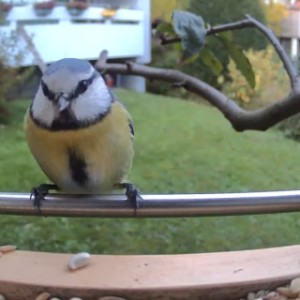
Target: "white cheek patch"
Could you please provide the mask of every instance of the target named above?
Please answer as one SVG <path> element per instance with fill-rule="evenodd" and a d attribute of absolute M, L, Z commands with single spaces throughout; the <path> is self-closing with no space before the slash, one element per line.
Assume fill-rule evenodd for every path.
<path fill-rule="evenodd" d="M 108 110 L 110 106 L 112 101 L 112 97 L 102 78 L 101 77 L 97 77 L 88 88 L 86 92 L 82 94 L 76 99 L 74 99 L 71 108 L 75 116 L 78 121 L 87 121 L 95 119 L 101 114 L 105 114 Z"/>
<path fill-rule="evenodd" d="M 32 109 L 31 107 L 32 113 L 34 118 L 39 120 L 42 123 L 47 126 L 50 126 L 56 117 L 57 113 L 57 108 L 56 110 L 52 102 L 47 99 L 44 95 L 42 90 L 40 86 L 39 89 L 36 95 L 32 104 Z"/>

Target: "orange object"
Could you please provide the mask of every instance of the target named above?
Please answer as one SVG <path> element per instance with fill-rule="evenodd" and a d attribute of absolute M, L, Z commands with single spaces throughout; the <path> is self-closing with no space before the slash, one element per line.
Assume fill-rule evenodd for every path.
<path fill-rule="evenodd" d="M 114 9 L 103 9 L 101 13 L 102 16 L 105 17 L 111 17 L 115 16 L 116 12 L 116 10 Z"/>

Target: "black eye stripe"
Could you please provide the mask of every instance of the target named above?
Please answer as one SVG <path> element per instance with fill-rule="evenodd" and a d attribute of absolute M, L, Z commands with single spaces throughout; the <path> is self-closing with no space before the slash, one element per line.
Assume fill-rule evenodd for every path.
<path fill-rule="evenodd" d="M 41 84 L 43 93 L 49 100 L 54 101 L 55 97 L 54 93 L 51 92 L 48 87 L 43 80 L 41 80 Z"/>
<path fill-rule="evenodd" d="M 83 80 L 80 81 L 77 86 L 75 90 L 72 95 L 72 97 L 73 99 L 79 96 L 79 95 L 84 93 L 91 84 L 95 78 L 99 76 L 100 75 L 96 72 L 94 72 L 91 76 L 90 78 Z"/>
<path fill-rule="evenodd" d="M 76 88 L 69 98 L 69 100 L 71 100 L 77 97 L 81 94 L 85 92 L 90 84 L 92 83 L 95 78 L 99 76 L 99 73 L 95 72 L 87 79 L 83 80 L 82 80 L 79 82 Z M 41 85 L 43 93 L 50 101 L 55 101 L 56 97 L 55 93 L 52 92 L 48 87 L 46 83 L 42 80 L 41 81 Z"/>

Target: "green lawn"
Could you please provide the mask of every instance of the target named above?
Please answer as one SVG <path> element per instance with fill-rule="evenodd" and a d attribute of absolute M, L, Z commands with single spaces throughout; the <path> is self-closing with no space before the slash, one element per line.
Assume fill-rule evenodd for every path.
<path fill-rule="evenodd" d="M 130 177 L 131 181 L 138 185 L 143 193 L 176 193 L 229 192 L 290 189 L 298 189 L 300 165 L 298 161 L 300 145 L 283 137 L 279 132 L 271 131 L 263 133 L 257 132 L 236 133 L 219 112 L 208 106 L 148 94 L 144 95 L 121 90 L 117 93 L 129 109 L 134 119 L 136 131 L 136 157 Z M 0 244 L 15 244 L 21 249 L 63 252 L 90 251 L 92 253 L 133 254 L 205 252 L 256 248 L 286 245 L 300 243 L 300 222 L 298 213 L 287 214 L 229 217 L 140 219 L 99 219 L 5 216 L 0 216 Z M 31 188 L 46 180 L 28 151 L 22 131 L 22 117 L 29 102 L 21 101 L 10 104 L 15 117 L 11 125 L 0 127 L 0 191 L 22 191 L 29 192 Z"/>

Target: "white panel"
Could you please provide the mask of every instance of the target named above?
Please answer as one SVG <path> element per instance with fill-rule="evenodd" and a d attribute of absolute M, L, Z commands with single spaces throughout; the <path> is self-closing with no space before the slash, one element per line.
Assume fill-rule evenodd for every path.
<path fill-rule="evenodd" d="M 144 63 L 149 62 L 151 57 L 150 40 L 151 27 L 150 20 L 150 0 L 125 0 L 127 1 L 116 0 L 108 1 L 101 0 L 103 5 L 109 3 L 122 5 L 122 8 L 118 9 L 114 17 L 105 19 L 101 13 L 104 7 L 96 6 L 92 6 L 85 10 L 80 16 L 75 18 L 71 16 L 64 5 L 57 5 L 47 17 L 37 17 L 31 4 L 13 7 L 7 16 L 8 26 L 0 26 L 0 30 L 8 31 L 16 29 L 17 23 L 22 22 L 27 33 L 31 36 L 36 48 L 45 62 L 49 63 L 65 57 L 74 57 L 84 59 L 97 59 L 101 50 L 106 49 L 109 51 L 109 58 L 132 58 Z M 21 65 L 27 65 L 36 64 L 31 53 L 26 49 L 26 57 Z M 18 45 L 19 49 L 25 49 L 25 41 L 20 38 Z M 42 24 L 44 21 L 57 22 L 52 24 Z M 80 23 L 74 23 L 73 20 L 84 21 Z"/>
<path fill-rule="evenodd" d="M 56 6 L 49 15 L 42 17 L 38 17 L 35 13 L 33 5 L 27 5 L 25 6 L 15 7 L 7 14 L 6 20 L 10 21 L 39 20 L 60 20 L 62 21 L 75 19 L 99 20 L 99 21 L 104 19 L 101 13 L 104 9 L 101 7 L 90 7 L 83 11 L 81 15 L 77 17 L 72 17 L 69 13 L 65 6 Z M 120 9 L 116 11 L 116 15 L 110 19 L 113 20 L 121 20 L 136 21 L 136 22 L 144 20 L 144 15 L 143 11 L 139 10 Z"/>
<path fill-rule="evenodd" d="M 102 49 L 108 49 L 110 58 L 134 57 L 143 55 L 144 49 L 144 45 L 141 38 L 143 35 L 143 27 L 129 24 L 109 24 L 105 25 L 101 24 L 73 24 L 67 23 L 58 25 L 29 25 L 24 27 L 32 37 L 35 44 L 40 53 L 43 60 L 48 63 L 66 57 L 73 57 L 85 59 L 95 59 L 99 54 Z"/>

